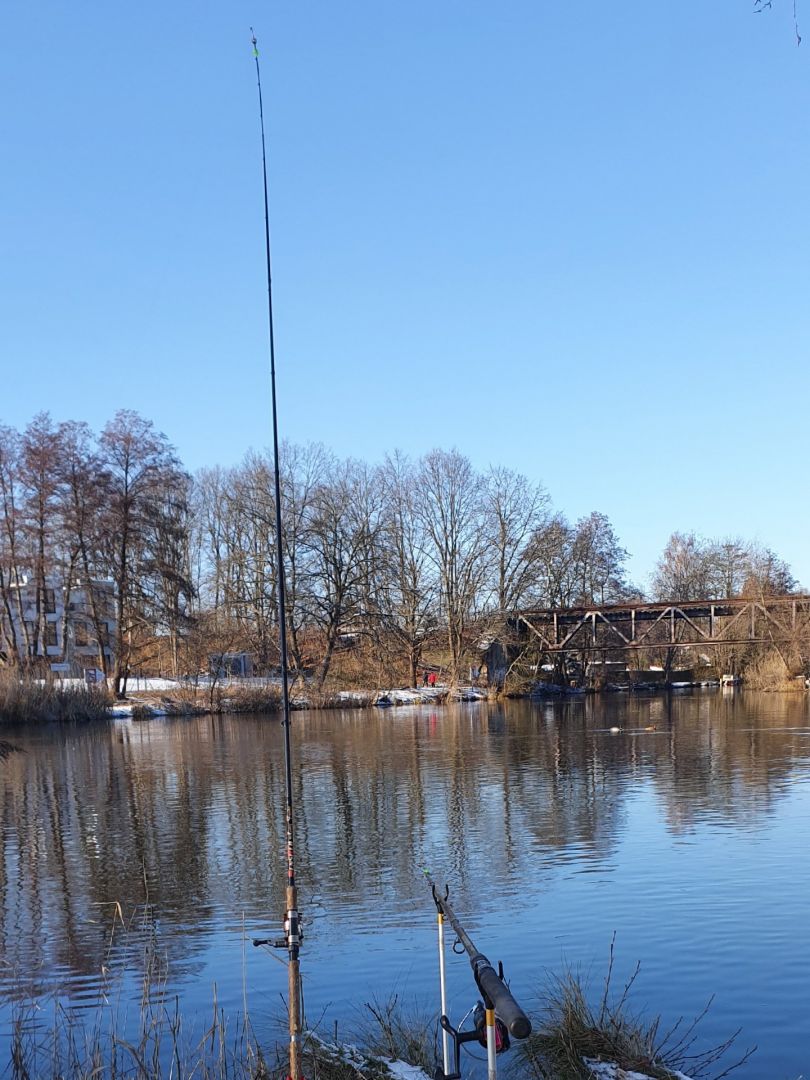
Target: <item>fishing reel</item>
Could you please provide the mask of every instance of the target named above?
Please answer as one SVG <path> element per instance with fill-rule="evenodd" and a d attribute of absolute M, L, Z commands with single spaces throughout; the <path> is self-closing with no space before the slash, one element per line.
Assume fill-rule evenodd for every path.
<path fill-rule="evenodd" d="M 473 1009 L 472 1016 L 473 1027 L 477 1035 L 478 1041 L 482 1047 L 487 1048 L 488 1044 L 487 1036 L 486 1013 L 483 1002 L 478 1001 Z M 495 1050 L 496 1054 L 506 1051 L 511 1047 L 508 1029 L 501 1019 L 496 1014 L 495 1019 Z"/>
<path fill-rule="evenodd" d="M 289 915 L 286 911 L 283 916 L 283 929 L 286 937 L 276 939 L 268 938 L 255 938 L 251 940 L 254 947 L 265 946 L 278 949 L 285 949 L 290 947 L 290 922 Z M 304 938 L 303 932 L 301 928 L 302 921 L 299 913 L 294 929 L 293 935 L 297 945 L 300 945 Z"/>
<path fill-rule="evenodd" d="M 472 1030 L 462 1031 L 454 1028 L 446 1015 L 441 1015 L 440 1024 L 442 1028 L 450 1037 L 453 1043 L 453 1071 L 445 1074 L 441 1066 L 437 1066 L 434 1075 L 434 1080 L 460 1080 L 461 1076 L 460 1058 L 462 1044 L 476 1042 L 486 1049 L 488 1045 L 485 1004 L 479 1000 L 471 1011 Z M 499 1054 L 508 1050 L 511 1044 L 507 1027 L 501 1019 L 495 1015 L 495 1053 Z"/>

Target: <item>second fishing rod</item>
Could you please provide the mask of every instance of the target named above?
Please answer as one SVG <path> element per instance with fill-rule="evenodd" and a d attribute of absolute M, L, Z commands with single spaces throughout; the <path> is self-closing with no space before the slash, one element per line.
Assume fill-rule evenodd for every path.
<path fill-rule="evenodd" d="M 460 1075 L 460 1048 L 464 1043 L 475 1040 L 485 1046 L 487 1051 L 488 1080 L 496 1080 L 496 1054 L 509 1047 L 509 1034 L 518 1039 L 526 1039 L 531 1032 L 531 1021 L 515 999 L 504 980 L 503 967 L 499 962 L 497 971 L 488 959 L 477 947 L 459 920 L 449 901 L 449 889 L 441 893 L 426 869 L 424 874 L 430 887 L 438 918 L 440 986 L 442 1015 L 440 1021 L 443 1033 L 443 1068 L 437 1071 L 437 1080 L 456 1080 Z M 456 935 L 456 939 L 468 956 L 475 983 L 483 999 L 483 1013 L 472 1032 L 460 1032 L 453 1027 L 447 1015 L 446 977 L 444 951 L 444 927 L 445 919 Z M 453 1062 L 450 1053 L 450 1041 L 453 1045 Z"/>

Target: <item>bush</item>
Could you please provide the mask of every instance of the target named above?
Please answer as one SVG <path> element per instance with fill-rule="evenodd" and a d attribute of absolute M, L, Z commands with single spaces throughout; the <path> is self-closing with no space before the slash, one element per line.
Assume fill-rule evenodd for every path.
<path fill-rule="evenodd" d="M 64 684 L 42 680 L 22 679 L 14 672 L 3 672 L 0 676 L 0 723 L 19 724 L 61 722 L 80 722 L 104 719 L 110 716 L 111 699 L 106 687 L 84 685 L 75 683 Z"/>
<path fill-rule="evenodd" d="M 614 953 L 611 943 L 610 962 L 601 997 L 595 1007 L 590 1002 L 586 987 L 577 973 L 570 971 L 554 980 L 543 998 L 542 1014 L 529 1038 L 518 1045 L 518 1073 L 542 1080 L 592 1080 L 594 1072 L 590 1065 L 596 1062 L 612 1062 L 622 1070 L 638 1073 L 654 1080 L 683 1080 L 685 1072 L 695 1080 L 707 1076 L 710 1070 L 726 1053 L 735 1041 L 739 1031 L 722 1044 L 703 1051 L 695 1051 L 696 1029 L 712 1002 L 688 1024 L 680 1019 L 667 1031 L 661 1031 L 661 1018 L 644 1019 L 628 1009 L 628 999 L 639 972 L 638 966 L 617 999 L 612 999 L 611 981 Z M 719 1075 L 724 1076 L 744 1063 L 754 1053 L 752 1049 Z"/>
<path fill-rule="evenodd" d="M 770 691 L 781 691 L 789 689 L 804 688 L 792 678 L 782 657 L 777 651 L 773 650 L 756 656 L 745 669 L 744 677 L 745 687 L 752 689 Z"/>

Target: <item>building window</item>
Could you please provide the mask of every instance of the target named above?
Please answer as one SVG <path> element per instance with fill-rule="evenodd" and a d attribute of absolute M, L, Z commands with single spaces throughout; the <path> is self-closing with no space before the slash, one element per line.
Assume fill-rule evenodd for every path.
<path fill-rule="evenodd" d="M 85 647 L 89 644 L 88 637 L 88 628 L 86 623 L 82 621 L 78 621 L 75 625 L 74 630 L 74 639 L 76 647 Z"/>
<path fill-rule="evenodd" d="M 56 614 L 56 601 L 55 590 L 50 588 L 45 588 L 43 591 L 43 610 L 45 614 Z"/>
<path fill-rule="evenodd" d="M 44 628 L 44 643 L 46 647 L 57 646 L 58 642 L 57 635 L 57 624 L 54 622 L 46 622 Z"/>

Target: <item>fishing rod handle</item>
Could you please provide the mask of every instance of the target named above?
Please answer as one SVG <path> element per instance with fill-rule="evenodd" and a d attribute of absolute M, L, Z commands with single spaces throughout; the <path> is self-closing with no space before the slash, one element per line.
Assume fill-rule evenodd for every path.
<path fill-rule="evenodd" d="M 509 989 L 483 954 L 478 954 L 471 962 L 476 982 L 485 998 L 489 1000 L 497 1015 L 506 1026 L 509 1032 L 517 1039 L 526 1039 L 531 1032 L 531 1021 L 515 1000 Z"/>

